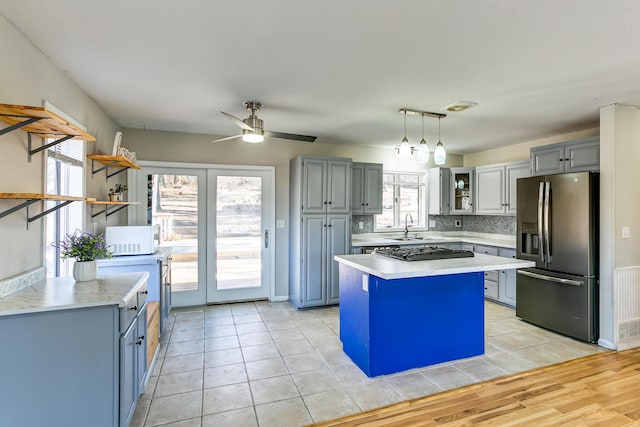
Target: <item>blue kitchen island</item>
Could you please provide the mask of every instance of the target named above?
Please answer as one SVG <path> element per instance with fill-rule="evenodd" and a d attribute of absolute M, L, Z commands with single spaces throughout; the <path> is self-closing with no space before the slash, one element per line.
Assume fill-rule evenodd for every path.
<path fill-rule="evenodd" d="M 484 271 L 531 267 L 531 262 L 476 253 L 474 257 L 420 261 L 405 261 L 388 258 L 374 254 L 337 256 L 333 258 L 339 263 L 340 309 L 340 336 L 344 351 L 360 368 L 367 376 L 372 377 L 484 354 Z"/>

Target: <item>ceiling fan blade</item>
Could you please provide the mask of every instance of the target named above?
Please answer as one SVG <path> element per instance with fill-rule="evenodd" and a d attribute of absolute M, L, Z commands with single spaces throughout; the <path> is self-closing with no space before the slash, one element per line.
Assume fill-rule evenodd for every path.
<path fill-rule="evenodd" d="M 314 142 L 318 137 L 303 135 L 286 133 L 280 132 L 268 131 L 264 131 L 264 136 L 269 137 L 285 139 L 300 141 L 305 142 Z"/>
<path fill-rule="evenodd" d="M 243 136 L 241 135 L 235 135 L 233 136 L 225 137 L 220 139 L 209 141 L 209 143 L 213 143 L 220 142 L 233 139 L 236 138 Z"/>
<path fill-rule="evenodd" d="M 221 111 L 222 114 L 234 122 L 238 126 L 243 129 L 245 129 L 253 132 L 256 130 L 250 126 L 245 123 L 240 119 L 230 114 Z"/>

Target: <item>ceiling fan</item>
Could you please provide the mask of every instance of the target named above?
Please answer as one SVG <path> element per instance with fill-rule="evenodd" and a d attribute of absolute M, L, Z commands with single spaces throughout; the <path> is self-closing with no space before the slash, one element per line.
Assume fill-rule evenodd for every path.
<path fill-rule="evenodd" d="M 316 136 L 311 136 L 271 131 L 264 130 L 263 121 L 257 117 L 257 113 L 263 105 L 260 102 L 250 101 L 244 103 L 245 108 L 250 112 L 250 116 L 243 120 L 225 112 L 221 111 L 223 115 L 231 120 L 242 129 L 242 134 L 227 137 L 211 141 L 211 143 L 233 139 L 238 137 L 242 137 L 243 141 L 251 143 L 259 143 L 264 141 L 264 137 L 269 137 L 293 140 L 307 142 L 315 142 Z"/>

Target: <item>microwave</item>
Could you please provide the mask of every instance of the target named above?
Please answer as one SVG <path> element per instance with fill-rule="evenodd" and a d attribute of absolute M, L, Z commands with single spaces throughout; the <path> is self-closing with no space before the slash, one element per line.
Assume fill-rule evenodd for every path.
<path fill-rule="evenodd" d="M 155 252 L 154 237 L 154 227 L 150 226 L 107 226 L 105 229 L 105 239 L 108 246 L 115 256 L 128 255 L 135 255 L 152 254 Z"/>

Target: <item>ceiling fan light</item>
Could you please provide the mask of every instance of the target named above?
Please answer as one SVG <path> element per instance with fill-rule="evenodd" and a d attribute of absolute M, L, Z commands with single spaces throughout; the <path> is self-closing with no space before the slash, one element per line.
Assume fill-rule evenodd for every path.
<path fill-rule="evenodd" d="M 435 150 L 434 151 L 434 163 L 437 165 L 444 165 L 446 162 L 446 152 L 443 145 L 441 141 L 439 141 L 436 146 Z"/>
<path fill-rule="evenodd" d="M 244 142 L 253 143 L 260 143 L 264 141 L 264 136 L 260 134 L 254 133 L 245 133 L 242 135 L 242 139 Z"/>
<path fill-rule="evenodd" d="M 429 160 L 430 155 L 428 147 L 426 140 L 423 138 L 420 142 L 417 149 L 417 158 L 418 162 L 423 163 L 427 163 Z"/>

